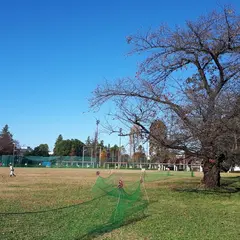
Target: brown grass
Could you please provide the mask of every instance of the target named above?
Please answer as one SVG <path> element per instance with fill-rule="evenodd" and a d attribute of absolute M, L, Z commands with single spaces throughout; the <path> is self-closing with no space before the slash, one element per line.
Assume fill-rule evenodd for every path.
<path fill-rule="evenodd" d="M 55 206 L 59 207 L 81 203 L 82 202 L 91 199 L 90 190 L 96 180 L 96 169 L 63 169 L 41 168 L 16 168 L 15 173 L 17 177 L 9 177 L 9 168 L 0 168 L 0 202 L 9 201 L 9 212 L 12 201 L 19 203 L 19 208 L 24 211 L 39 210 L 44 206 L 46 208 Z M 125 180 L 130 180 L 128 181 L 139 179 L 139 171 L 126 171 L 116 171 L 120 176 L 125 175 Z M 100 170 L 101 176 L 106 177 L 110 175 L 110 170 Z M 3 211 L 0 204 L 0 212 Z M 6 211 L 6 203 L 5 206 Z"/>
<path fill-rule="evenodd" d="M 9 177 L 9 168 L 0 168 L 0 201 L 18 201 L 21 208 L 31 210 L 34 205 L 34 209 L 43 206 L 51 206 L 55 205 L 63 206 L 82 202 L 91 199 L 90 190 L 96 179 L 96 169 L 68 169 L 36 168 L 17 168 L 15 170 L 17 177 Z M 185 185 L 189 182 L 189 184 L 200 184 L 200 177 L 202 177 L 202 173 L 195 173 L 195 178 L 188 177 L 179 179 L 175 178 L 163 178 L 153 182 L 146 183 L 146 187 L 149 189 L 158 188 L 174 188 L 178 182 L 184 179 Z M 100 170 L 101 176 L 106 177 L 113 173 L 117 174 L 119 177 L 123 176 L 125 182 L 133 182 L 139 180 L 141 173 L 139 170 Z M 225 176 L 232 176 L 235 174 L 222 174 Z M 148 171 L 149 174 L 152 171 Z"/>

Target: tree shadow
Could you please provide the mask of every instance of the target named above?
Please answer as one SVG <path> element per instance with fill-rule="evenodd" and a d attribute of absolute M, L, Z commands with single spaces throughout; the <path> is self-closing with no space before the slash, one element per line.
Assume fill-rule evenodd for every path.
<path fill-rule="evenodd" d="M 186 192 L 203 194 L 208 195 L 206 194 L 222 195 L 226 195 L 231 196 L 231 194 L 235 194 L 240 192 L 240 176 L 235 176 L 237 177 L 226 177 L 222 178 L 221 186 L 213 189 L 203 188 L 205 187 L 189 188 L 174 188 L 175 191 L 180 192 Z"/>
<path fill-rule="evenodd" d="M 221 188 L 222 187 L 224 187 L 229 186 L 236 183 L 239 183 L 239 188 L 240 186 L 240 176 L 237 176 L 233 177 L 226 177 L 222 178 Z"/>

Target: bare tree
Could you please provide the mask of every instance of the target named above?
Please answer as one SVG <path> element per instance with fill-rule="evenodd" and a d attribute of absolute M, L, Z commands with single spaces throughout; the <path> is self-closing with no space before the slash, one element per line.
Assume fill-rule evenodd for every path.
<path fill-rule="evenodd" d="M 206 16 L 202 16 L 196 22 L 188 21 L 185 27 L 172 29 L 163 25 L 157 29 L 127 37 L 127 42 L 133 46 L 130 54 L 137 53 L 146 53 L 146 58 L 140 65 L 135 77 L 122 78 L 112 83 L 108 82 L 96 88 L 90 101 L 92 107 L 98 107 L 110 99 L 116 102 L 116 116 L 120 119 L 139 125 L 144 133 L 150 134 L 149 125 L 155 119 L 162 119 L 169 130 L 168 139 L 158 139 L 161 145 L 167 148 L 184 151 L 189 156 L 202 157 L 204 166 L 204 177 L 203 181 L 207 187 L 215 187 L 220 185 L 220 166 L 223 158 L 219 156 L 218 143 L 225 133 L 225 127 L 231 119 L 238 115 L 236 98 L 231 98 L 231 94 L 236 94 L 239 86 L 240 70 L 240 19 L 233 9 L 225 8 L 220 13 L 213 12 Z M 229 108 L 221 108 L 223 98 L 227 98 Z"/>
<path fill-rule="evenodd" d="M 159 141 L 163 140 L 164 142 L 167 138 L 167 129 L 165 124 L 160 120 L 154 120 L 151 125 L 150 128 L 149 147 L 149 153 L 152 158 L 154 161 L 158 161 L 165 162 L 167 159 L 169 154 L 168 149 L 167 149 L 160 144 L 159 145 Z"/>
<path fill-rule="evenodd" d="M 236 112 L 235 116 L 228 120 L 228 116 L 222 116 L 221 122 L 222 124 L 222 129 L 221 136 L 216 140 L 217 150 L 220 154 L 224 153 L 224 161 L 222 165 L 222 169 L 226 171 L 227 171 L 232 167 L 236 165 L 240 165 L 240 95 L 238 92 L 238 95 L 232 96 L 231 97 L 231 98 L 235 98 L 236 105 L 234 107 L 235 112 Z M 231 107 L 228 102 L 226 103 L 227 96 L 222 101 L 221 111 L 224 108 L 226 113 L 227 109 L 232 109 L 232 105 Z M 225 103 L 224 107 L 223 104 L 223 103 Z"/>

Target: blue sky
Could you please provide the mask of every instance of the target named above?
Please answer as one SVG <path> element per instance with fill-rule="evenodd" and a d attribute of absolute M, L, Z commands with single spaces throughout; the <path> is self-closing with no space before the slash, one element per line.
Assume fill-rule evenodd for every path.
<path fill-rule="evenodd" d="M 126 57 L 129 47 L 124 38 L 140 29 L 147 29 L 151 27 L 156 27 L 161 23 L 167 23 L 172 26 L 176 24 L 183 25 L 186 20 L 193 20 L 200 15 L 212 10 L 220 4 L 231 3 L 239 11 L 240 5 L 239 0 L 226 1 L 204 0 L 199 1 L 187 0 L 170 0 L 166 1 L 154 0 L 143 1 L 131 0 L 123 0 L 119 1 L 107 0 L 97 1 L 47 0 L 0 0 L 0 88 L 1 92 L 0 117 L 0 128 L 8 124 L 15 138 L 23 145 L 34 147 L 41 143 L 48 143 L 51 150 L 58 135 L 62 134 L 64 138 L 77 138 L 85 142 L 88 136 L 94 136 L 96 117 L 104 122 L 104 115 L 110 108 L 112 104 L 107 105 L 98 113 L 89 112 L 88 99 L 91 95 L 91 91 L 106 78 L 111 79 L 127 76 L 132 76 L 136 71 L 137 56 Z M 101 133 L 99 138 L 104 139 L 105 143 L 118 143 L 117 135 L 110 135 Z"/>

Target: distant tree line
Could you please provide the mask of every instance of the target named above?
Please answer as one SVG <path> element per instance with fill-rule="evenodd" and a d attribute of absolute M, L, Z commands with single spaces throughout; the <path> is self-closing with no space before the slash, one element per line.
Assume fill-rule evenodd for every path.
<path fill-rule="evenodd" d="M 92 138 L 89 136 L 85 142 L 85 143 L 78 139 L 63 139 L 62 133 L 56 139 L 53 151 L 53 155 L 58 156 L 83 156 L 83 150 L 84 152 L 84 156 L 91 157 L 99 159 L 103 162 L 108 161 L 118 161 L 119 153 L 119 148 L 116 144 L 112 146 L 109 144 L 105 145 L 103 140 L 97 141 L 96 138 Z M 46 157 L 50 156 L 50 150 L 48 144 L 44 143 L 40 144 L 33 148 L 29 147 L 23 152 L 18 141 L 13 139 L 13 134 L 9 130 L 9 126 L 6 124 L 3 128 L 0 134 L 0 155 L 11 155 L 16 154 L 14 155 L 33 156 L 41 156 Z M 126 152 L 125 148 L 122 145 L 121 150 L 121 156 L 122 160 L 127 161 L 129 158 L 129 156 Z"/>

